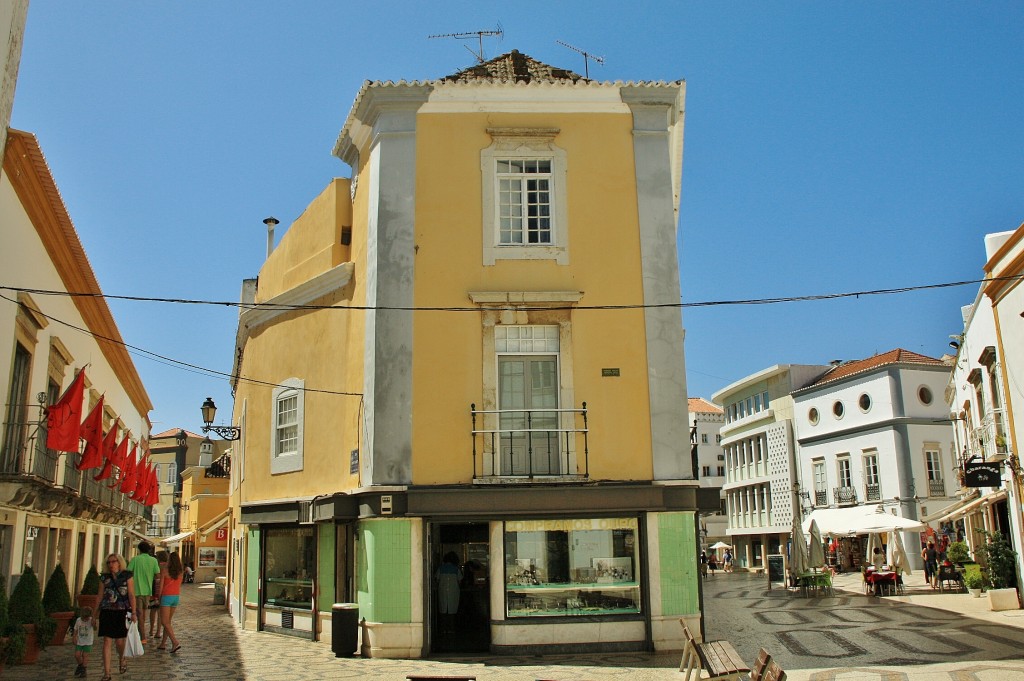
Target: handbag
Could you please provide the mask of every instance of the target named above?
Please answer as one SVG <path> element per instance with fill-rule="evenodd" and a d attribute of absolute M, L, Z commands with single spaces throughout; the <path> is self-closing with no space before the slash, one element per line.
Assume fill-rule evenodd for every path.
<path fill-rule="evenodd" d="M 133 658 L 143 656 L 145 651 L 140 636 L 137 623 L 134 619 L 130 619 L 127 623 L 127 637 L 125 645 L 124 654 L 124 658 Z"/>

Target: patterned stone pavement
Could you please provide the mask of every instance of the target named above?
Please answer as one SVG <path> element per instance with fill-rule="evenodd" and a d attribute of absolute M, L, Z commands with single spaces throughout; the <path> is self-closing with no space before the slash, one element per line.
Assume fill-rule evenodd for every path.
<path fill-rule="evenodd" d="M 989 613 L 968 596 L 931 594 L 929 589 L 900 598 L 869 598 L 858 592 L 860 584 L 849 578 L 836 584 L 847 589 L 827 598 L 803 598 L 780 589 L 766 590 L 763 578 L 738 573 L 706 580 L 707 635 L 730 640 L 745 659 L 752 662 L 762 645 L 774 654 L 793 681 L 921 681 L 940 678 L 958 681 L 1024 681 L 1024 614 Z M 679 680 L 678 654 L 619 654 L 576 656 L 512 657 L 464 656 L 425 660 L 338 659 L 331 653 L 329 643 L 318 643 L 272 634 L 238 630 L 221 606 L 214 606 L 212 589 L 206 584 L 183 588 L 182 604 L 175 618 L 183 648 L 177 656 L 155 650 L 152 642 L 143 658 L 131 661 L 127 675 L 113 674 L 117 681 L 308 681 L 324 679 L 401 680 L 409 673 L 472 674 L 482 681 L 553 679 L 569 681 L 652 681 Z M 5 667 L 0 678 L 21 681 L 74 679 L 73 645 L 45 649 L 37 665 Z M 96 681 L 102 676 L 98 646 L 91 655 L 88 677 Z"/>

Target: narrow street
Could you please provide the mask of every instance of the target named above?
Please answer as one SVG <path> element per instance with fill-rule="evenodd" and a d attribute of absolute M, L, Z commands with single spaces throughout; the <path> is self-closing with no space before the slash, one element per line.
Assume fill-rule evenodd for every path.
<path fill-rule="evenodd" d="M 777 588 L 768 591 L 763 577 L 740 573 L 719 575 L 704 581 L 708 637 L 730 640 L 745 660 L 753 662 L 760 647 L 766 647 L 782 665 L 791 681 L 841 679 L 883 679 L 887 681 L 945 679 L 1024 680 L 1024 611 L 989 613 L 984 602 L 961 594 L 936 594 L 913 579 L 907 596 L 880 599 L 865 597 L 859 588 L 859 575 L 839 576 L 835 597 L 804 598 Z M 143 658 L 131 661 L 126 675 L 112 674 L 119 681 L 309 681 L 325 679 L 402 680 L 407 673 L 468 674 L 491 681 L 558 679 L 569 681 L 624 679 L 639 681 L 679 679 L 679 654 L 594 654 L 585 656 L 505 657 L 465 656 L 426 660 L 343 659 L 334 657 L 329 644 L 237 629 L 221 606 L 214 606 L 212 585 L 190 585 L 183 588 L 182 603 L 175 618 L 183 650 L 175 656 L 156 649 L 151 641 Z M 4 667 L 2 678 L 17 681 L 61 681 L 74 679 L 73 644 L 43 650 L 38 665 Z M 103 672 L 98 644 L 89 659 L 88 678 L 98 680 Z"/>

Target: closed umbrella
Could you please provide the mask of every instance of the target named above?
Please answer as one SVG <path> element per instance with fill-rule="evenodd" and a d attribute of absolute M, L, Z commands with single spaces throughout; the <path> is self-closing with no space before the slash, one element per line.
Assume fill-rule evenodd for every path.
<path fill-rule="evenodd" d="M 825 564 L 825 558 L 821 535 L 816 521 L 812 520 L 809 531 L 810 539 L 810 546 L 808 554 L 808 568 L 815 569 L 823 568 Z"/>
<path fill-rule="evenodd" d="M 872 532 L 868 534 L 868 539 L 865 551 L 864 564 L 873 564 L 874 548 L 880 548 L 880 544 L 877 534 Z"/>
<path fill-rule="evenodd" d="M 791 571 L 794 576 L 799 576 L 807 571 L 808 563 L 807 548 L 805 538 L 799 520 L 794 517 L 792 532 L 790 567 Z"/>
<path fill-rule="evenodd" d="M 893 555 L 892 562 L 894 569 L 898 572 L 907 575 L 912 574 L 902 537 L 902 533 L 898 532 L 893 532 L 893 547 L 892 551 Z"/>

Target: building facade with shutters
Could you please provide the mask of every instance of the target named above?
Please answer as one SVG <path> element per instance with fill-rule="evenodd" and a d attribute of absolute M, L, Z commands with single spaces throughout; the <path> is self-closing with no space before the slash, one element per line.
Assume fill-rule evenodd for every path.
<path fill-rule="evenodd" d="M 8 287 L 0 292 L 0 389 L 4 398 L 0 446 L 0 569 L 11 584 L 28 564 L 44 583 L 56 564 L 61 563 L 73 591 L 77 591 L 90 565 L 102 570 L 104 557 L 111 552 L 123 552 L 145 534 L 146 509 L 111 486 L 112 480 L 93 480 L 99 470 L 77 471 L 78 454 L 48 450 L 44 408 L 58 400 L 83 368 L 86 372 L 82 407 L 88 412 L 103 398 L 102 428 L 105 433 L 116 427 L 118 439 L 140 449 L 149 435 L 152 404 L 119 333 L 35 136 L 9 129 L 0 182 L 0 270 Z M 36 294 L 23 289 L 84 293 L 78 296 Z"/>
<path fill-rule="evenodd" d="M 514 51 L 448 77 L 424 82 L 367 82 L 361 89 L 338 138 L 335 154 L 352 168 L 352 178 L 333 180 L 290 227 L 255 279 L 243 285 L 243 301 L 269 304 L 244 311 L 239 319 L 234 416 L 243 438 L 233 447 L 231 609 L 245 627 L 322 639 L 329 636 L 331 603 L 358 602 L 362 653 L 369 656 L 412 657 L 454 651 L 656 650 L 682 648 L 680 617 L 700 627 L 701 598 L 695 550 L 700 494 L 688 447 L 676 232 L 681 175 L 684 83 L 597 83 Z"/>

